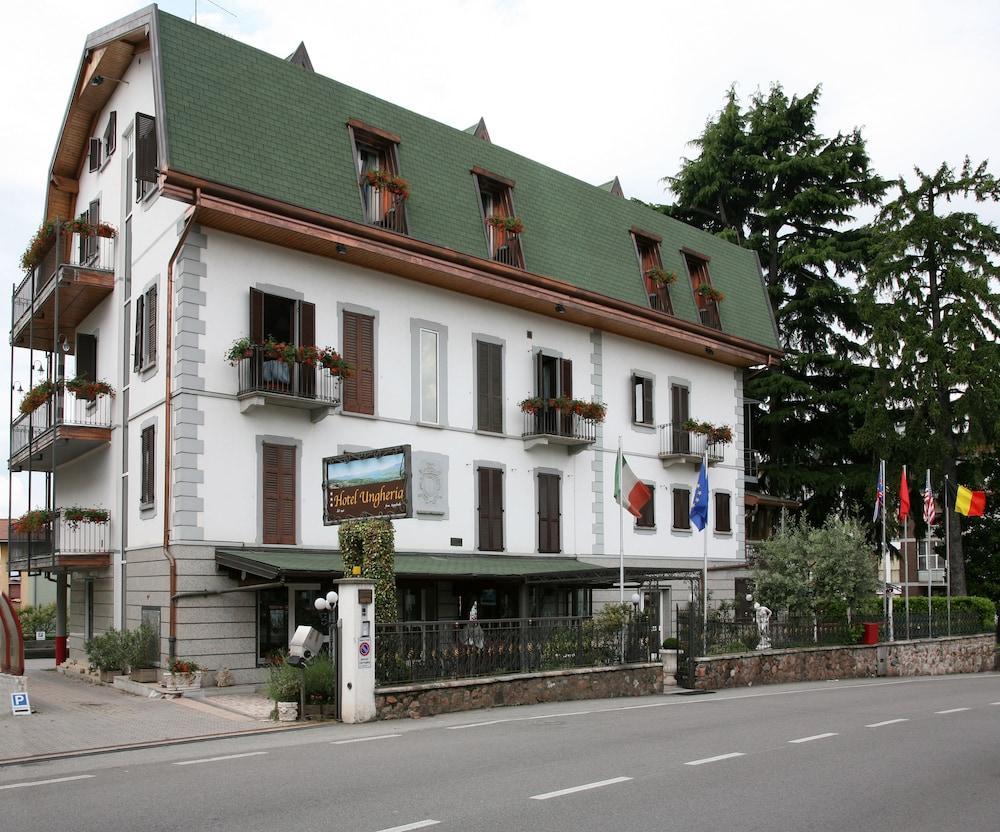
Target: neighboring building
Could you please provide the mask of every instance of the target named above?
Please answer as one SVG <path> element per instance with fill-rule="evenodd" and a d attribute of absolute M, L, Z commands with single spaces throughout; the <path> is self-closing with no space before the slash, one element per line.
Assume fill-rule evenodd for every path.
<path fill-rule="evenodd" d="M 901 594 L 911 596 L 926 596 L 928 592 L 928 580 L 933 593 L 946 595 L 946 560 L 944 554 L 944 540 L 933 537 L 929 542 L 931 554 L 928 559 L 928 541 L 924 538 L 906 538 L 887 541 L 891 560 L 890 565 L 891 582 L 899 587 Z M 881 580 L 884 573 L 884 559 L 879 557 L 879 574 Z"/>
<path fill-rule="evenodd" d="M 54 603 L 56 598 L 55 582 L 42 573 L 29 574 L 27 571 L 11 570 L 9 564 L 9 520 L 0 519 L 0 592 L 6 593 L 14 603 L 21 607 L 36 606 Z"/>
<path fill-rule="evenodd" d="M 466 132 L 446 126 L 313 73 L 303 47 L 284 61 L 150 7 L 89 36 L 49 173 L 45 219 L 86 218 L 39 246 L 39 264 L 15 293 L 12 344 L 40 353 L 50 376 L 109 382 L 114 398 L 80 382 L 14 422 L 11 471 L 46 471 L 49 488 L 41 504 L 59 510 L 41 534 L 15 544 L 14 563 L 74 581 L 68 646 L 75 657 L 90 633 L 143 621 L 160 628 L 162 656 L 194 657 L 210 671 L 228 666 L 238 682 L 253 679 L 295 625 L 315 621 L 311 600 L 341 574 L 337 525 L 327 524 L 324 458 L 408 445 L 411 482 L 406 518 L 395 521 L 400 614 L 405 619 L 464 619 L 476 602 L 480 618 L 589 614 L 597 592 L 617 586 L 620 518 L 613 494 L 619 436 L 630 465 L 656 496 L 638 520 L 626 515 L 624 546 L 630 587 L 642 588 L 643 603 L 663 617 L 701 567 L 703 535 L 693 532 L 687 515 L 702 454 L 710 459 L 709 557 L 713 565 L 743 564 L 745 537 L 744 372 L 781 354 L 756 255 L 622 197 L 620 188 L 591 186 L 491 143 L 483 122 Z M 346 381 L 310 363 L 308 351 L 282 364 L 262 344 L 268 337 L 299 347 L 333 345 L 354 370 Z M 712 444 L 681 426 L 690 418 L 733 427 L 733 444 Z M 547 403 L 560 398 L 608 404 L 604 423 Z M 109 511 L 76 522 L 67 506 Z M 115 237 L 90 233 L 105 221 L 118 229 Z M 236 339 L 248 339 L 229 365 L 225 357 Z M 536 413 L 522 413 L 521 400 L 540 398 Z"/>

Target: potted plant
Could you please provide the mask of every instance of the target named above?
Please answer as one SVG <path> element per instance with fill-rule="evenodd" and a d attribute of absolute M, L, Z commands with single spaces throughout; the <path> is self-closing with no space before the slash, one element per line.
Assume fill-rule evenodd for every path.
<path fill-rule="evenodd" d="M 155 665 L 158 658 L 158 636 L 148 624 L 144 624 L 129 633 L 129 676 L 134 681 L 144 683 L 157 682 L 157 672 Z"/>
<path fill-rule="evenodd" d="M 409 195 L 409 182 L 404 178 L 397 176 L 390 176 L 384 184 L 382 188 L 393 195 L 399 201 L 407 199 Z"/>
<path fill-rule="evenodd" d="M 491 215 L 487 220 L 488 224 L 494 228 L 501 229 L 514 236 L 521 234 L 524 229 L 523 221 L 518 217 L 514 216 L 509 217 L 497 215 Z"/>
<path fill-rule="evenodd" d="M 243 359 L 252 358 L 254 354 L 254 349 L 258 346 L 251 341 L 249 337 L 244 336 L 235 340 L 226 353 L 225 358 L 230 365 L 235 366 Z"/>
<path fill-rule="evenodd" d="M 679 642 L 677 638 L 671 637 L 663 640 L 659 654 L 661 660 L 663 665 L 663 684 L 665 688 L 672 687 L 677 685 L 676 677 L 679 648 Z"/>
<path fill-rule="evenodd" d="M 109 518 L 109 514 L 108 510 L 100 508 L 85 508 L 77 506 L 72 506 L 62 509 L 62 517 L 72 528 L 76 528 L 80 523 L 102 523 L 107 522 Z"/>
<path fill-rule="evenodd" d="M 51 221 L 41 225 L 36 231 L 22 255 L 20 261 L 22 269 L 27 272 L 31 271 L 41 260 L 48 248 L 55 231 L 55 222 Z"/>
<path fill-rule="evenodd" d="M 545 405 L 544 400 L 538 397 L 533 397 L 522 400 L 519 404 L 519 407 L 522 412 L 533 415 L 537 414 Z"/>
<path fill-rule="evenodd" d="M 21 414 L 29 414 L 43 405 L 55 394 L 59 387 L 58 383 L 48 380 L 44 380 L 28 390 L 18 407 Z"/>
<path fill-rule="evenodd" d="M 667 271 L 660 267 L 652 267 L 646 271 L 646 276 L 651 282 L 657 286 L 666 286 L 675 283 L 677 279 L 676 273 Z"/>
<path fill-rule="evenodd" d="M 701 283 L 697 289 L 697 294 L 703 298 L 717 302 L 721 302 L 725 297 L 724 293 L 705 283 Z"/>
<path fill-rule="evenodd" d="M 115 392 L 109 383 L 102 381 L 91 381 L 82 376 L 78 376 L 65 382 L 65 388 L 74 394 L 77 399 L 93 402 L 100 396 L 109 396 L 114 398 Z"/>
<path fill-rule="evenodd" d="M 102 682 L 111 683 L 116 675 L 123 675 L 128 669 L 131 656 L 130 634 L 111 628 L 106 632 L 91 639 L 85 643 L 84 648 L 87 653 L 91 671 L 96 670 Z"/>
<path fill-rule="evenodd" d="M 340 355 L 334 348 L 327 347 L 319 351 L 318 360 L 319 364 L 333 375 L 349 379 L 352 375 L 352 368 Z"/>
<path fill-rule="evenodd" d="M 269 698 L 276 703 L 272 714 L 272 718 L 285 722 L 295 721 L 298 717 L 298 710 L 301 682 L 301 671 L 282 661 L 271 667 L 267 684 L 267 693 Z"/>
<path fill-rule="evenodd" d="M 716 444 L 728 444 L 732 442 L 733 438 L 732 428 L 727 425 L 717 426 L 709 422 L 703 422 L 692 419 L 687 419 L 682 424 L 682 429 L 689 432 L 706 436 L 709 442 Z"/>
<path fill-rule="evenodd" d="M 580 412 L 581 417 L 589 421 L 601 423 L 605 420 L 607 408 L 606 404 L 598 402 L 583 402 Z"/>
<path fill-rule="evenodd" d="M 52 511 L 44 509 L 38 509 L 34 510 L 30 510 L 12 522 L 14 531 L 23 534 L 27 534 L 41 531 L 46 526 L 52 521 L 54 514 Z"/>
<path fill-rule="evenodd" d="M 201 688 L 203 670 L 194 660 L 175 658 L 170 664 L 170 669 L 163 674 L 163 686 L 170 692 L 182 692 Z"/>

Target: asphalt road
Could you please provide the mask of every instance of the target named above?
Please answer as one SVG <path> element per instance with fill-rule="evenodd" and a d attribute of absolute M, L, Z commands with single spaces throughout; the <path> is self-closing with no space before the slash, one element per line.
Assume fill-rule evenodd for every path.
<path fill-rule="evenodd" d="M 4 830 L 154 830 L 203 829 L 245 832 L 284 830 L 379 832 L 414 830 L 600 832 L 627 830 L 837 830 L 998 832 L 1000 828 L 1000 673 L 904 680 L 857 681 L 747 689 L 697 696 L 671 696 L 577 702 L 471 712 L 421 720 L 323 728 L 0 768 L 0 816 Z"/>

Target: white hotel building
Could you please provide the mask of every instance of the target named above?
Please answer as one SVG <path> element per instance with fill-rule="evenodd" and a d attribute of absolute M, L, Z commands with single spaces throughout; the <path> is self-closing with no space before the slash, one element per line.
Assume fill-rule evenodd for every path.
<path fill-rule="evenodd" d="M 401 619 L 464 619 L 475 601 L 481 618 L 588 615 L 597 591 L 617 586 L 620 515 L 612 494 L 619 436 L 632 469 L 654 490 L 654 501 L 639 520 L 626 514 L 623 548 L 630 582 L 667 625 L 670 603 L 687 600 L 687 585 L 669 579 L 701 566 L 703 538 L 686 519 L 705 437 L 680 428 L 688 418 L 732 427 L 733 443 L 711 446 L 708 552 L 713 568 L 744 563 L 744 372 L 781 354 L 756 255 L 624 198 L 616 182 L 594 187 L 491 143 L 483 122 L 467 131 L 445 126 L 314 73 L 304 48 L 283 60 L 149 7 L 88 36 L 49 172 L 44 221 L 86 220 L 113 225 L 115 236 L 90 236 L 84 224 L 42 238 L 32 268 L 14 290 L 11 342 L 51 378 L 108 381 L 114 396 L 59 389 L 26 416 L 12 398 L 11 476 L 31 479 L 33 507 L 54 511 L 31 536 L 12 534 L 12 567 L 51 573 L 73 598 L 62 624 L 72 658 L 94 632 L 150 622 L 161 632 L 161 660 L 180 655 L 249 682 L 297 623 L 312 621 L 311 599 L 341 576 L 337 526 L 324 524 L 324 457 L 400 445 L 411 448 L 410 517 L 394 520 Z M 255 349 L 234 367 L 225 357 L 235 339 L 261 344 L 269 337 L 298 346 L 334 347 L 354 369 L 347 381 L 301 363 L 279 365 Z M 523 414 L 522 399 L 561 397 L 608 405 L 603 424 L 550 409 Z M 72 521 L 73 506 L 108 510 L 108 520 Z M 720 579 L 712 590 L 732 594 L 732 570 Z"/>

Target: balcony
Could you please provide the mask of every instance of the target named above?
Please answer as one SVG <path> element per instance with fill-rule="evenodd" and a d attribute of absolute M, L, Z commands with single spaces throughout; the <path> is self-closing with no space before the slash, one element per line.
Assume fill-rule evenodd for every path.
<path fill-rule="evenodd" d="M 511 234 L 507 234 L 505 239 L 501 243 L 491 245 L 492 253 L 492 259 L 503 264 L 517 268 L 524 269 L 524 259 L 518 235 Z"/>
<path fill-rule="evenodd" d="M 109 518 L 99 521 L 73 519 L 77 514 L 68 515 L 67 509 L 58 509 L 48 518 L 43 520 L 41 527 L 31 531 L 18 531 L 16 522 L 12 524 L 10 531 L 10 569 L 28 571 L 48 570 L 57 568 L 100 569 L 109 567 L 111 563 L 111 539 Z"/>
<path fill-rule="evenodd" d="M 95 448 L 110 443 L 112 422 L 112 400 L 110 396 L 100 395 L 93 399 L 83 398 L 59 385 L 51 397 L 30 413 L 22 413 L 12 422 L 10 468 L 14 472 L 23 471 L 30 466 L 31 470 L 51 470 L 53 465 L 66 463 Z"/>
<path fill-rule="evenodd" d="M 681 424 L 667 423 L 658 426 L 659 438 L 659 457 L 665 469 L 677 464 L 692 464 L 698 467 L 706 454 L 709 466 L 723 461 L 725 444 L 720 441 L 711 441 L 707 434 L 685 429 Z"/>
<path fill-rule="evenodd" d="M 534 412 L 524 412 L 524 428 L 522 436 L 526 450 L 541 446 L 558 445 L 580 449 L 596 442 L 597 421 L 584 418 L 571 410 L 565 410 L 553 407 L 544 407 Z"/>
<path fill-rule="evenodd" d="M 270 357 L 271 353 L 262 346 L 256 345 L 247 349 L 245 354 L 235 362 L 238 375 L 238 392 L 241 414 L 269 405 L 275 405 L 307 410 L 313 422 L 318 422 L 340 404 L 341 379 L 340 374 L 318 364 L 301 361 L 290 363 Z"/>
<path fill-rule="evenodd" d="M 744 449 L 744 476 L 746 481 L 752 483 L 757 483 L 760 475 L 760 462 L 762 455 L 760 451 L 749 449 Z"/>
<path fill-rule="evenodd" d="M 42 243 L 34 265 L 13 292 L 11 342 L 13 346 L 28 347 L 53 352 L 57 336 L 64 336 L 69 344 L 73 344 L 76 327 L 114 290 L 115 239 L 113 230 L 101 226 L 104 234 L 74 232 L 59 224 L 56 230 Z M 53 325 L 56 318 L 56 285 L 58 289 L 58 335 L 53 332 Z"/>

